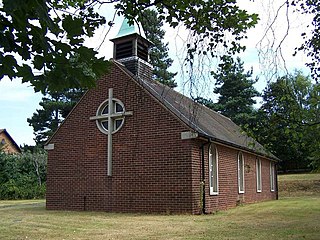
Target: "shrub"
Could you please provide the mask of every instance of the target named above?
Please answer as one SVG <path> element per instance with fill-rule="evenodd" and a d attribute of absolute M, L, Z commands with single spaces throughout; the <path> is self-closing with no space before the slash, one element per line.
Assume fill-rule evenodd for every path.
<path fill-rule="evenodd" d="M 0 199 L 24 199 L 43 198 L 45 195 L 46 165 L 47 161 L 47 154 L 42 150 L 38 150 L 34 153 L 28 152 L 24 152 L 21 154 L 10 155 L 0 152 Z"/>

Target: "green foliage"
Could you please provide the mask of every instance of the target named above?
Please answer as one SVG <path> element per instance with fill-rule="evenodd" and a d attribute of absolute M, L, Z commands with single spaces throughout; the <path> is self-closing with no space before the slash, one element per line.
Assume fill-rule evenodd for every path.
<path fill-rule="evenodd" d="M 61 123 L 67 116 L 72 109 L 79 100 L 84 93 L 84 90 L 80 89 L 72 89 L 69 90 L 50 92 L 43 97 L 41 102 L 38 104 L 43 108 L 36 110 L 32 117 L 27 119 L 29 125 L 33 127 L 34 132 L 35 136 L 35 141 L 38 145 L 42 146 L 53 134 L 57 129 Z"/>
<path fill-rule="evenodd" d="M 21 77 L 24 82 L 30 82 L 37 91 L 55 91 L 67 88 L 92 87 L 100 76 L 105 73 L 108 66 L 108 62 L 96 56 L 97 52 L 83 45 L 85 38 L 93 36 L 95 30 L 106 22 L 105 18 L 97 13 L 97 9 L 104 4 L 109 4 L 109 8 L 133 22 L 133 18 L 139 21 L 143 18 L 143 11 L 149 8 L 155 8 L 159 14 L 159 19 L 165 20 L 170 26 L 175 27 L 180 23 L 190 30 L 194 40 L 188 47 L 188 60 L 192 63 L 194 54 L 205 52 L 216 57 L 219 46 L 223 46 L 229 54 L 235 53 L 245 49 L 239 42 L 245 37 L 246 31 L 257 23 L 258 18 L 256 14 L 249 14 L 238 7 L 235 0 L 231 1 L 202 0 L 192 1 L 159 1 L 143 0 L 139 1 L 123 0 L 107 1 L 85 0 L 3 0 L 0 9 L 0 79 L 7 75 L 10 79 Z M 205 41 L 206 47 L 200 44 Z"/>
<path fill-rule="evenodd" d="M 9 155 L 0 152 L 0 199 L 22 199 L 43 198 L 45 194 L 46 169 L 47 157 L 46 152 L 39 150 L 34 153 L 29 152 L 25 152 L 21 154 L 13 155 Z"/>
<path fill-rule="evenodd" d="M 320 136 L 320 84 L 319 83 L 312 85 L 312 86 L 309 93 L 308 100 L 308 105 L 306 110 L 306 114 L 308 121 L 307 128 L 308 126 L 308 142 L 310 151 L 310 155 L 308 157 L 310 164 L 309 166 L 314 170 L 312 171 L 316 171 L 320 172 L 320 140 L 319 142 Z"/>
<path fill-rule="evenodd" d="M 265 145 L 269 150 L 282 160 L 280 164 L 283 170 L 295 169 L 311 167 L 314 169 L 319 168 L 320 150 L 319 146 L 320 132 L 320 91 L 318 84 L 313 84 L 309 78 L 304 76 L 298 71 L 294 75 L 290 75 L 279 78 L 276 82 L 269 83 L 263 94 L 263 98 L 264 102 L 257 114 L 257 118 L 255 122 L 251 123 L 250 129 L 252 130 L 258 141 Z"/>
<path fill-rule="evenodd" d="M 2 0 L 3 5 L 0 9 L 0 29 L 2 34 L 0 34 L 0 79 L 7 75 L 10 79 L 17 77 L 23 78 L 23 82 L 29 82 L 34 86 L 36 90 L 46 91 L 47 89 L 54 90 L 63 88 L 83 86 L 91 87 L 95 84 L 95 80 L 105 72 L 107 68 L 107 62 L 96 57 L 96 52 L 92 49 L 83 46 L 84 38 L 92 36 L 95 29 L 105 23 L 105 19 L 94 12 L 94 7 L 85 3 L 88 1 L 48 0 Z M 75 15 L 69 12 L 71 7 L 78 9 Z"/>
<path fill-rule="evenodd" d="M 147 39 L 151 41 L 155 45 L 151 49 L 149 54 L 150 58 L 150 62 L 154 68 L 153 73 L 153 78 L 158 81 L 172 88 L 176 87 L 177 85 L 174 79 L 177 73 L 172 73 L 167 70 L 172 64 L 173 60 L 168 56 L 168 43 L 163 43 L 162 41 L 166 32 L 162 29 L 163 25 L 163 20 L 160 19 L 156 11 L 147 9 L 147 10 L 143 11 L 143 17 L 141 23 L 144 29 Z"/>
<path fill-rule="evenodd" d="M 237 124 L 243 126 L 249 122 L 253 118 L 254 112 L 253 106 L 256 102 L 253 98 L 260 95 L 258 91 L 252 85 L 257 82 L 257 79 L 252 79 L 252 71 L 245 72 L 243 65 L 240 58 L 237 58 L 235 62 L 232 57 L 226 56 L 222 56 L 222 62 L 219 66 L 216 72 L 212 72 L 213 77 L 216 81 L 216 86 L 214 90 L 214 93 L 219 95 L 217 104 L 212 102 L 214 101 L 203 99 L 204 98 L 197 99 L 197 101 L 216 111 L 217 111 L 233 120 Z"/>

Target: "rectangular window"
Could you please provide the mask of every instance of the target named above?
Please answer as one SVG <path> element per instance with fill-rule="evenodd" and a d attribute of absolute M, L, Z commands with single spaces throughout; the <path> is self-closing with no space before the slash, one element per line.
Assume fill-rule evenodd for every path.
<path fill-rule="evenodd" d="M 244 160 L 243 155 L 240 151 L 238 154 L 238 185 L 239 193 L 244 193 Z"/>
<path fill-rule="evenodd" d="M 213 195 L 217 195 L 218 193 L 218 158 L 216 146 L 212 145 L 209 150 L 209 178 L 210 194 Z"/>
<path fill-rule="evenodd" d="M 257 192 L 261 192 L 262 190 L 262 186 L 261 171 L 261 161 L 262 160 L 258 159 L 256 161 L 256 170 L 257 186 Z"/>
<path fill-rule="evenodd" d="M 271 191 L 275 191 L 275 166 L 274 162 L 270 162 L 270 183 Z"/>

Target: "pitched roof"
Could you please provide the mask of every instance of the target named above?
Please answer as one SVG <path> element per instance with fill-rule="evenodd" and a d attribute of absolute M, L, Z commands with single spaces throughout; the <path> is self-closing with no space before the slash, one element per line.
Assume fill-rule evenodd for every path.
<path fill-rule="evenodd" d="M 153 96 L 169 110 L 187 125 L 201 136 L 215 142 L 251 152 L 277 160 L 280 160 L 265 149 L 262 145 L 252 138 L 247 135 L 242 129 L 228 118 L 198 103 L 170 88 L 152 79 L 143 79 L 135 76 L 120 63 L 114 60 L 113 61 L 116 65 L 125 72 L 138 83 L 141 85 Z"/>
<path fill-rule="evenodd" d="M 7 131 L 6 129 L 0 129 L 0 134 L 3 133 L 4 133 L 11 142 L 16 148 L 18 152 L 21 152 L 21 150 L 19 146 L 18 145 L 10 135 Z"/>

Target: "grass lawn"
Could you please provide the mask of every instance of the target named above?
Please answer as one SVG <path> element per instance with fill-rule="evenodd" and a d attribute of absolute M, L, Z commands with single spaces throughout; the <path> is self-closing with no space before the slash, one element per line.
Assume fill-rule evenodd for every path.
<path fill-rule="evenodd" d="M 227 211 L 219 212 L 215 214 L 195 216 L 191 215 L 154 215 L 132 214 L 119 214 L 96 212 L 45 211 L 45 200 L 17 201 L 0 201 L 0 239 L 320 239 L 320 192 L 316 191 L 314 187 L 308 186 L 310 191 L 315 191 L 303 197 L 298 188 L 292 188 L 290 195 L 285 195 L 277 201 L 271 201 L 241 206 Z M 302 176 L 306 179 L 295 180 L 290 176 L 279 176 L 279 189 L 290 190 L 287 186 L 288 182 L 301 182 L 306 181 L 310 184 L 320 184 L 320 174 L 312 175 L 312 179 L 308 176 Z"/>

